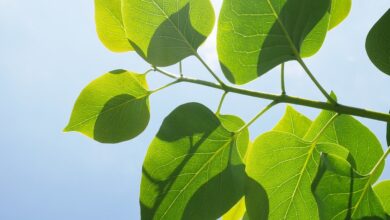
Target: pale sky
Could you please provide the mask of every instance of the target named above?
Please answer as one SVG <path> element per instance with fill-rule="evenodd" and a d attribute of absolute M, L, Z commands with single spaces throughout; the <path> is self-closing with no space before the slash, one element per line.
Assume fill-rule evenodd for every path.
<path fill-rule="evenodd" d="M 222 92 L 186 84 L 175 86 L 151 97 L 152 118 L 148 129 L 134 140 L 117 145 L 105 145 L 97 143 L 79 134 L 61 132 L 68 120 L 75 100 L 83 87 L 105 72 L 121 68 L 143 73 L 149 66 L 134 53 L 114 54 L 105 49 L 99 41 L 95 32 L 92 0 L 84 1 L 70 0 L 66 1 L 44 0 L 29 1 L 23 0 L 0 0 L 0 100 L 2 104 L 0 110 L 0 200 L 0 220 L 76 220 L 80 219 L 109 220 L 135 220 L 140 218 L 138 201 L 142 162 L 149 144 L 165 116 L 180 104 L 192 101 L 200 102 L 215 110 Z M 390 7 L 390 0 L 363 1 L 355 0 L 349 17 L 344 23 L 329 33 L 321 51 L 306 62 L 325 88 L 336 92 L 341 103 L 387 112 L 390 107 L 390 77 L 382 73 L 371 64 L 364 49 L 365 38 L 371 27 Z M 289 63 L 286 70 L 287 90 L 289 94 L 314 99 L 324 100 L 297 64 Z M 229 95 L 221 113 L 240 115 L 245 120 L 252 118 L 267 101 L 235 95 Z M 280 105 L 268 113 L 251 127 L 252 139 L 273 127 L 283 113 L 285 106 Z M 279 74 L 277 68 L 245 87 L 268 92 L 280 93 Z M 215 35 L 212 35 L 200 50 L 201 54 L 222 77 L 215 52 Z M 184 61 L 184 72 L 193 77 L 212 79 L 193 57 Z M 385 148 L 385 123 L 359 118 L 375 133 Z M 153 88 L 165 83 L 167 79 L 151 74 L 150 81 Z M 320 111 L 304 107 L 296 108 L 313 119 Z M 390 168 L 388 164 L 383 178 L 390 178 Z M 214 0 L 218 9 L 222 0 Z M 177 71 L 177 67 L 171 67 L 170 71 Z"/>

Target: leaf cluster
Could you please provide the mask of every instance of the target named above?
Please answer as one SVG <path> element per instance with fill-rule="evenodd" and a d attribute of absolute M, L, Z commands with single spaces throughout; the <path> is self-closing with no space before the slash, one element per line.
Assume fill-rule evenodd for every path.
<path fill-rule="evenodd" d="M 187 103 L 178 107 L 165 118 L 157 134 L 151 142 L 143 164 L 140 200 L 142 219 L 211 219 L 236 220 L 245 219 L 390 219 L 390 181 L 376 183 L 382 173 L 389 148 L 384 152 L 380 143 L 374 134 L 351 115 L 356 115 L 390 122 L 390 115 L 342 105 L 338 103 L 334 94 L 329 94 L 316 79 L 303 60 L 319 51 L 328 33 L 346 18 L 351 8 L 351 0 L 224 0 L 218 20 L 217 50 L 222 71 L 226 79 L 232 84 L 240 85 L 255 80 L 281 64 L 282 95 L 278 96 L 241 89 L 228 85 L 210 68 L 197 51 L 213 30 L 215 21 L 214 8 L 209 0 L 95 0 L 95 15 L 97 33 L 103 44 L 112 52 L 123 52 L 134 51 L 153 67 L 142 74 L 124 70 L 115 70 L 105 74 L 92 82 L 82 91 L 76 102 L 66 131 L 77 131 L 101 143 L 117 143 L 133 139 L 144 131 L 149 123 L 150 111 L 149 97 L 156 92 L 182 82 L 195 83 L 223 90 L 224 94 L 216 113 L 200 103 Z M 368 35 L 366 43 L 367 54 L 375 66 L 383 72 L 390 75 L 390 9 L 375 25 Z M 329 103 L 313 101 L 287 96 L 284 84 L 284 62 L 297 61 Z M 283 117 L 272 130 L 260 135 L 252 142 L 249 138 L 249 126 L 275 105 L 284 102 L 322 108 L 322 112 L 313 121 L 288 105 Z M 220 114 L 224 99 L 230 93 L 237 93 L 274 100 L 248 123 L 236 116 Z M 217 84 L 183 76 L 181 61 L 190 56 L 195 56 L 216 80 Z M 153 90 L 148 88 L 147 75 L 154 71 L 175 79 L 171 83 Z M 167 72 L 160 68 L 177 64 L 181 67 L 179 76 Z M 390 124 L 386 141 L 390 142 Z"/>

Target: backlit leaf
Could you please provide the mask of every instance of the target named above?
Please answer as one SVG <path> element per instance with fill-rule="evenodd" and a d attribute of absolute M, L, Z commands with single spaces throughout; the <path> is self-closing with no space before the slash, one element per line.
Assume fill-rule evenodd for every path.
<path fill-rule="evenodd" d="M 307 117 L 296 111 L 293 107 L 289 106 L 287 106 L 285 114 L 283 117 L 273 129 L 275 131 L 280 131 L 290 133 L 302 138 L 303 138 L 307 131 L 310 127 L 312 122 Z"/>
<path fill-rule="evenodd" d="M 225 75 L 230 82 L 237 84 L 243 84 L 255 79 L 281 63 L 301 57 L 307 57 L 316 53 L 320 48 L 325 38 L 328 28 L 329 20 L 330 0 L 319 0 L 315 1 L 309 0 L 224 0 L 219 19 L 218 28 L 217 45 L 219 60 Z"/>
<path fill-rule="evenodd" d="M 256 190 L 250 190 L 248 194 L 250 198 L 246 200 L 248 213 L 251 219 L 263 219 L 268 217 L 270 219 L 318 219 L 318 213 L 316 201 L 311 191 L 311 184 L 314 179 L 319 161 L 320 153 L 316 148 L 316 143 L 307 142 L 292 134 L 278 131 L 272 131 L 262 135 L 256 139 L 252 150 L 249 156 L 246 168 L 247 173 L 251 180 L 251 188 Z M 250 197 L 253 193 L 264 198 L 252 201 Z M 268 197 L 268 205 L 266 202 Z"/>
<path fill-rule="evenodd" d="M 213 29 L 215 19 L 216 18 L 210 0 L 122 0 L 123 5 L 122 9 L 126 33 L 137 53 L 150 63 L 157 66 L 168 66 L 176 63 L 187 57 L 195 54 L 198 47 L 202 44 Z"/>
<path fill-rule="evenodd" d="M 63 131 L 76 131 L 103 143 L 116 143 L 129 140 L 137 136 L 145 129 L 148 124 L 150 116 L 149 107 L 149 95 L 148 88 L 146 84 L 145 75 L 141 75 L 123 70 L 117 70 L 108 73 L 93 81 L 82 91 L 75 104 L 69 123 Z"/>
<path fill-rule="evenodd" d="M 321 219 L 327 220 L 334 219 L 386 219 L 386 215 L 378 198 L 375 194 L 371 186 L 371 181 L 370 176 L 364 176 L 357 173 L 347 161 L 339 157 L 332 155 L 323 155 L 319 171 L 317 175 L 316 180 L 313 184 L 313 189 L 318 205 Z"/>
<path fill-rule="evenodd" d="M 133 49 L 127 38 L 122 18 L 121 7 L 121 0 L 95 0 L 95 18 L 97 34 L 104 45 L 109 49 L 114 52 L 124 52 L 133 50 Z"/>
<path fill-rule="evenodd" d="M 188 103 L 177 108 L 165 119 L 157 135 L 151 144 L 144 162 L 141 189 L 141 213 L 142 219 L 195 219 L 214 220 L 220 217 L 230 209 L 243 195 L 246 176 L 244 170 L 244 166 L 238 152 L 237 140 L 233 132 L 229 131 L 225 127 L 236 129 L 244 124 L 241 119 L 237 125 L 232 127 L 231 120 L 223 125 L 219 118 L 205 106 L 195 103 Z"/>
<path fill-rule="evenodd" d="M 243 197 L 237 204 L 224 215 L 223 214 L 222 220 L 242 220 L 244 216 L 246 211 L 245 204 L 245 200 Z"/>
<path fill-rule="evenodd" d="M 348 15 L 351 9 L 352 1 L 353 0 L 332 0 L 331 7 L 330 15 L 329 30 L 332 29 L 341 23 Z"/>
<path fill-rule="evenodd" d="M 369 57 L 376 67 L 386 74 L 390 75 L 390 27 L 390 8 L 380 19 L 373 27 L 369 33 L 366 40 L 366 50 Z"/>
<path fill-rule="evenodd" d="M 390 216 L 390 180 L 386 180 L 386 181 L 381 182 L 374 187 L 374 190 L 376 194 L 380 200 L 387 214 Z"/>

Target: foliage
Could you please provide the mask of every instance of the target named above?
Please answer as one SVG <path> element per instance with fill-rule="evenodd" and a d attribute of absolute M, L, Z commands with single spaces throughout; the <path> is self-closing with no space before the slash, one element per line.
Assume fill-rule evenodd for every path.
<path fill-rule="evenodd" d="M 377 182 L 384 168 L 385 161 L 390 152 L 389 148 L 384 152 L 378 139 L 369 129 L 352 116 L 358 116 L 387 122 L 387 144 L 390 144 L 390 114 L 372 111 L 339 104 L 334 94 L 328 94 L 302 59 L 313 55 L 321 48 L 327 33 L 341 23 L 347 16 L 351 8 L 351 0 L 224 0 L 218 21 L 217 50 L 222 71 L 229 82 L 238 85 L 253 81 L 277 66 L 281 65 L 282 94 L 276 95 L 243 89 L 226 83 L 210 68 L 197 51 L 212 31 L 215 21 L 213 6 L 209 0 L 95 0 L 96 27 L 99 38 L 108 49 L 115 52 L 134 51 L 153 67 L 142 74 L 120 69 L 107 73 L 90 83 L 81 93 L 77 100 L 66 131 L 76 131 L 103 143 L 117 143 L 133 139 L 145 130 L 150 119 L 149 97 L 159 91 L 182 82 L 197 84 L 225 91 L 215 112 L 200 103 L 187 103 L 178 107 L 166 117 L 149 147 L 143 164 L 140 202 L 142 219 L 220 219 L 227 220 L 256 219 L 390 219 L 390 181 Z M 390 11 L 387 11 L 368 34 L 366 48 L 369 57 L 376 66 L 386 74 L 390 74 Z M 284 62 L 297 61 L 327 100 L 322 102 L 293 97 L 286 94 L 284 83 Z M 271 131 L 261 134 L 252 142 L 249 138 L 249 128 L 259 117 L 281 102 L 316 108 L 324 110 L 312 121 L 288 104 L 284 116 Z M 237 116 L 219 114 L 224 100 L 230 92 L 273 101 L 247 123 Z M 181 61 L 189 56 L 195 56 L 215 79 L 216 83 L 183 76 Z M 157 72 L 173 79 L 171 83 L 153 90 L 148 89 L 147 77 L 150 72 Z M 180 75 L 171 74 L 159 68 L 179 64 Z"/>

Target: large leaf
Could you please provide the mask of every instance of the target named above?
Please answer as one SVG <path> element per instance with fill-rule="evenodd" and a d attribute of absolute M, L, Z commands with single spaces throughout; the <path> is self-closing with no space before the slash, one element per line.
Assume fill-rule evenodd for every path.
<path fill-rule="evenodd" d="M 352 1 L 353 0 L 332 0 L 330 15 L 329 30 L 332 29 L 341 23 L 348 15 L 351 9 Z"/>
<path fill-rule="evenodd" d="M 63 131 L 77 131 L 102 143 L 116 143 L 132 139 L 141 133 L 146 127 L 149 121 L 150 116 L 149 107 L 149 92 L 146 84 L 145 75 L 141 75 L 123 70 L 117 70 L 108 73 L 93 81 L 82 91 L 75 104 L 69 123 Z"/>
<path fill-rule="evenodd" d="M 232 126 L 232 120 L 225 124 L 206 107 L 196 103 L 188 103 L 177 108 L 165 119 L 157 135 L 151 144 L 144 162 L 141 189 L 141 213 L 142 219 L 217 219 L 232 207 L 243 196 L 245 176 L 244 166 L 238 152 L 237 135 L 228 129 L 236 130 L 244 124 L 241 119 L 236 126 Z"/>
<path fill-rule="evenodd" d="M 204 42 L 206 38 L 212 31 L 215 19 L 215 15 L 210 0 L 122 0 L 123 5 L 122 9 L 126 33 L 136 51 L 148 62 L 157 66 L 168 66 L 174 64 L 191 55 L 194 55 L 199 46 Z"/>
<path fill-rule="evenodd" d="M 313 189 L 318 205 L 321 219 L 327 220 L 334 219 L 378 219 L 386 219 L 386 215 L 380 202 L 373 190 L 370 183 L 371 183 L 370 176 L 364 176 L 357 173 L 347 161 L 342 158 L 332 155 L 326 155 L 324 154 L 321 160 L 319 172 L 313 185 Z"/>
<path fill-rule="evenodd" d="M 253 190 L 249 191 L 249 195 L 254 194 L 263 195 L 262 204 L 255 208 L 250 208 L 258 204 L 252 204 L 259 201 L 252 202 L 250 199 L 246 199 L 249 217 L 252 219 L 263 219 L 267 217 L 270 219 L 318 219 L 318 212 L 315 199 L 310 189 L 310 185 L 314 179 L 319 161 L 320 153 L 316 148 L 316 143 L 307 142 L 292 134 L 278 131 L 272 131 L 262 135 L 256 139 L 250 155 L 249 155 L 246 169 L 248 176 L 253 180 L 251 184 L 257 186 L 258 194 Z M 268 204 L 264 203 L 268 197 Z"/>
<path fill-rule="evenodd" d="M 127 38 L 122 18 L 121 7 L 121 0 L 95 0 L 95 15 L 96 29 L 99 37 L 102 42 L 106 47 L 112 51 L 117 52 L 124 52 L 133 50 L 133 49 Z"/>
<path fill-rule="evenodd" d="M 340 115 L 331 123 L 320 138 L 319 142 L 335 143 L 344 147 L 350 152 L 356 163 L 356 171 L 362 174 L 366 174 L 371 171 L 377 162 L 383 154 L 383 150 L 379 141 L 373 133 L 368 128 L 351 116 L 345 115 Z M 335 113 L 327 111 L 323 111 L 312 124 L 312 125 L 305 137 L 306 140 L 310 140 L 315 137 L 318 133 Z M 383 163 L 380 169 L 383 170 Z M 373 179 L 379 178 L 379 175 Z"/>
<path fill-rule="evenodd" d="M 374 26 L 369 33 L 366 40 L 366 50 L 369 57 L 376 67 L 386 74 L 390 75 L 390 27 L 390 8 L 380 19 Z"/>
<path fill-rule="evenodd" d="M 325 38 L 328 28 L 329 18 L 330 0 L 248 0 L 244 1 L 240 0 L 224 0 L 219 19 L 218 28 L 217 45 L 219 60 L 225 75 L 231 83 L 243 84 L 255 79 L 281 63 L 301 57 L 306 57 L 315 54 L 320 48 Z"/>
<path fill-rule="evenodd" d="M 388 181 L 384 181 L 378 184 L 374 187 L 374 190 L 376 194 L 379 198 L 380 199 L 383 206 L 383 207 L 389 216 L 390 216 L 390 180 L 386 180 Z"/>

